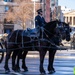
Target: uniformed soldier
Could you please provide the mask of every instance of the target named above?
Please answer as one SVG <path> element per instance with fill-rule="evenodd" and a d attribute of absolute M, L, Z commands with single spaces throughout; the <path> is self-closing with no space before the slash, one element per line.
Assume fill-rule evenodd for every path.
<path fill-rule="evenodd" d="M 46 25 L 46 22 L 42 15 L 42 9 L 38 9 L 37 12 L 38 14 L 35 18 L 35 27 L 42 27 Z"/>

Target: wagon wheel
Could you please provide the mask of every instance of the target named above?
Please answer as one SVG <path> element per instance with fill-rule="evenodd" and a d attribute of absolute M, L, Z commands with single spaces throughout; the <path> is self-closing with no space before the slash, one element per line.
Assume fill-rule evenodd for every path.
<path fill-rule="evenodd" d="M 2 51 L 3 47 L 1 43 L 0 44 L 0 63 L 1 63 L 4 57 L 4 52 Z"/>

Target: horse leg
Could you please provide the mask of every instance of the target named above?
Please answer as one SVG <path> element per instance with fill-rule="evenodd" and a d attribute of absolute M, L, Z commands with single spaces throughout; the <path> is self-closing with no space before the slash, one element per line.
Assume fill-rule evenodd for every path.
<path fill-rule="evenodd" d="M 53 67 L 54 58 L 56 51 L 57 50 L 49 50 L 49 63 L 48 68 L 49 74 L 51 74 L 55 72 L 55 69 Z"/>
<path fill-rule="evenodd" d="M 17 70 L 15 62 L 17 54 L 18 54 L 18 51 L 16 49 L 14 52 L 13 50 L 12 59 L 12 70 L 16 71 Z"/>
<path fill-rule="evenodd" d="M 5 68 L 5 72 L 7 73 L 11 71 L 10 70 L 8 66 L 8 61 L 10 57 L 11 53 L 11 51 L 9 50 L 7 50 L 6 55 L 4 68 Z"/>
<path fill-rule="evenodd" d="M 22 59 L 23 57 L 22 62 L 22 67 L 26 73 L 27 70 L 28 72 L 28 69 L 26 65 L 25 58 L 26 60 L 26 56 L 28 52 L 29 51 L 23 51 L 23 54 Z"/>
<path fill-rule="evenodd" d="M 17 60 L 16 65 L 17 71 L 20 71 L 20 67 L 19 64 L 21 58 L 22 60 L 22 53 L 23 51 L 22 50 L 18 50 Z"/>
<path fill-rule="evenodd" d="M 41 50 L 39 51 L 40 55 L 40 68 L 39 66 L 40 73 L 44 73 L 45 75 L 45 71 L 43 67 L 44 59 L 47 51 L 45 50 Z"/>

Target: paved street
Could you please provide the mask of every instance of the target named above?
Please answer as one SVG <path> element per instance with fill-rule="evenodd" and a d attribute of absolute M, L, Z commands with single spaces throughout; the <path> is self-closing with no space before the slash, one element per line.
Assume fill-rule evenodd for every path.
<path fill-rule="evenodd" d="M 54 66 L 56 70 L 56 72 L 52 75 L 73 75 L 73 69 L 75 65 L 75 50 L 67 50 L 69 51 L 65 50 L 67 51 L 59 51 L 57 52 L 55 57 Z M 40 75 L 39 70 L 39 57 L 38 52 L 34 51 L 36 52 L 30 52 L 28 53 L 26 61 L 29 71 L 24 73 L 25 72 L 17 73 L 16 73 L 11 70 L 11 73 L 9 74 L 4 74 L 4 70 L 3 65 L 4 67 L 4 60 L 0 65 L 0 75 Z M 44 67 L 46 71 L 47 74 L 45 75 L 51 75 L 47 73 L 49 72 L 47 70 L 48 62 L 48 54 L 47 52 L 44 63 Z M 11 68 L 11 58 L 9 62 L 10 70 Z M 22 68 L 21 70 L 23 71 Z M 20 62 L 21 64 L 21 61 Z M 20 66 L 21 68 L 21 65 Z"/>

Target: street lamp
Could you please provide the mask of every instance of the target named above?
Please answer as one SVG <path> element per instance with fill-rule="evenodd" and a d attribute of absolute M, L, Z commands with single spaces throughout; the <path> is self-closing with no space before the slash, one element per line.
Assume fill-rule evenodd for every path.
<path fill-rule="evenodd" d="M 34 29 L 35 27 L 35 5 L 37 1 L 40 1 L 38 0 L 32 0 L 34 3 Z"/>

